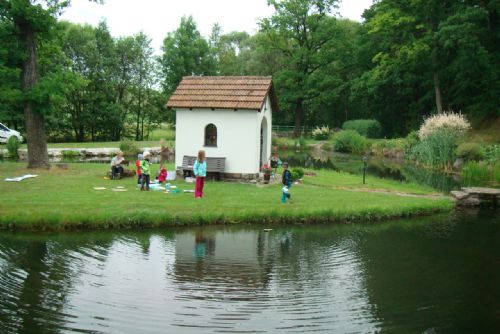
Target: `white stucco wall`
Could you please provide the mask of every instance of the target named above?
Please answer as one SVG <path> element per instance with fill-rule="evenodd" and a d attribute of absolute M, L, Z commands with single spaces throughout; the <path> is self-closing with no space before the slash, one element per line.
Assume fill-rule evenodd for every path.
<path fill-rule="evenodd" d="M 176 109 L 176 145 L 175 158 L 176 166 L 181 166 L 183 155 L 196 156 L 199 149 L 205 149 L 207 157 L 226 157 L 226 173 L 234 173 L 251 174 L 258 173 L 260 169 L 260 129 L 263 117 L 267 119 L 267 133 L 264 142 L 266 144 L 265 153 L 269 159 L 271 151 L 272 112 L 269 98 L 267 98 L 261 112 L 246 110 L 237 110 L 185 109 Z M 217 147 L 204 147 L 204 140 L 205 127 L 212 122 L 217 128 Z"/>

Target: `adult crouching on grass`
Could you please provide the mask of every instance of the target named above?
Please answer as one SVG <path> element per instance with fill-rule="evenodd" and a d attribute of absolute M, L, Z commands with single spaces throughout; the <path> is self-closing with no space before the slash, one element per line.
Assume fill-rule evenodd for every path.
<path fill-rule="evenodd" d="M 116 156 L 112 158 L 111 163 L 111 178 L 114 179 L 120 179 L 122 174 L 124 170 L 121 164 L 124 162 L 123 153 L 123 152 L 119 150 L 116 154 Z"/>
<path fill-rule="evenodd" d="M 206 166 L 205 151 L 203 150 L 199 150 L 197 159 L 194 164 L 193 168 L 193 172 L 196 177 L 195 192 L 195 198 L 202 198 L 203 194 L 204 181 L 206 176 Z"/>

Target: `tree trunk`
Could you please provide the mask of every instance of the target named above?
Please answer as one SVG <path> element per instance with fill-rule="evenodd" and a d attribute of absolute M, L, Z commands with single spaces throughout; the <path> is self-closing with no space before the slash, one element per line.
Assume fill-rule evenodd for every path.
<path fill-rule="evenodd" d="M 296 138 L 300 137 L 301 133 L 301 129 L 304 111 L 303 108 L 303 101 L 300 97 L 296 102 L 295 110 L 295 114 L 294 131 L 293 136 Z"/>
<path fill-rule="evenodd" d="M 434 42 L 434 44 L 431 57 L 432 57 L 433 78 L 434 84 L 435 94 L 436 106 L 438 114 L 440 114 L 443 112 L 442 103 L 442 99 L 440 83 L 439 75 L 438 70 L 438 49 L 437 42 Z"/>
<path fill-rule="evenodd" d="M 439 75 L 436 69 L 433 74 L 434 83 L 435 93 L 436 106 L 437 108 L 438 114 L 441 114 L 443 111 L 442 104 L 442 100 L 440 84 Z"/>
<path fill-rule="evenodd" d="M 24 111 L 27 137 L 28 157 L 28 168 L 49 168 L 48 156 L 45 131 L 44 126 L 44 118 L 42 114 L 36 111 L 27 97 L 32 89 L 38 82 L 38 73 L 36 55 L 36 49 L 35 34 L 31 28 L 25 24 L 20 24 L 16 22 L 27 51 L 26 58 L 23 64 L 22 73 L 22 88 L 25 96 L 24 105 Z"/>

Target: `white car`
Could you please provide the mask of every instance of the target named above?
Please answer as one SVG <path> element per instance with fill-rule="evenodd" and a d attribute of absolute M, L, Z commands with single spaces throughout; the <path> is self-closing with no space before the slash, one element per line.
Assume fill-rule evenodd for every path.
<path fill-rule="evenodd" d="M 11 136 L 14 136 L 18 138 L 21 143 L 23 140 L 23 138 L 18 131 L 12 130 L 8 128 L 8 127 L 1 123 L 0 124 L 0 143 L 6 143 Z"/>

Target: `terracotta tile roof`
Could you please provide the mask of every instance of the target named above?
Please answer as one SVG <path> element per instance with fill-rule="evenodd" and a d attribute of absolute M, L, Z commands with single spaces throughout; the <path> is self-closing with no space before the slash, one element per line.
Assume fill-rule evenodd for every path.
<path fill-rule="evenodd" d="M 185 76 L 182 80 L 176 90 L 172 95 L 166 105 L 169 108 L 197 108 L 230 109 L 260 110 L 265 100 L 266 94 L 270 95 L 273 111 L 278 111 L 277 101 L 272 82 L 272 77 L 268 76 L 221 76 L 205 77 Z"/>

